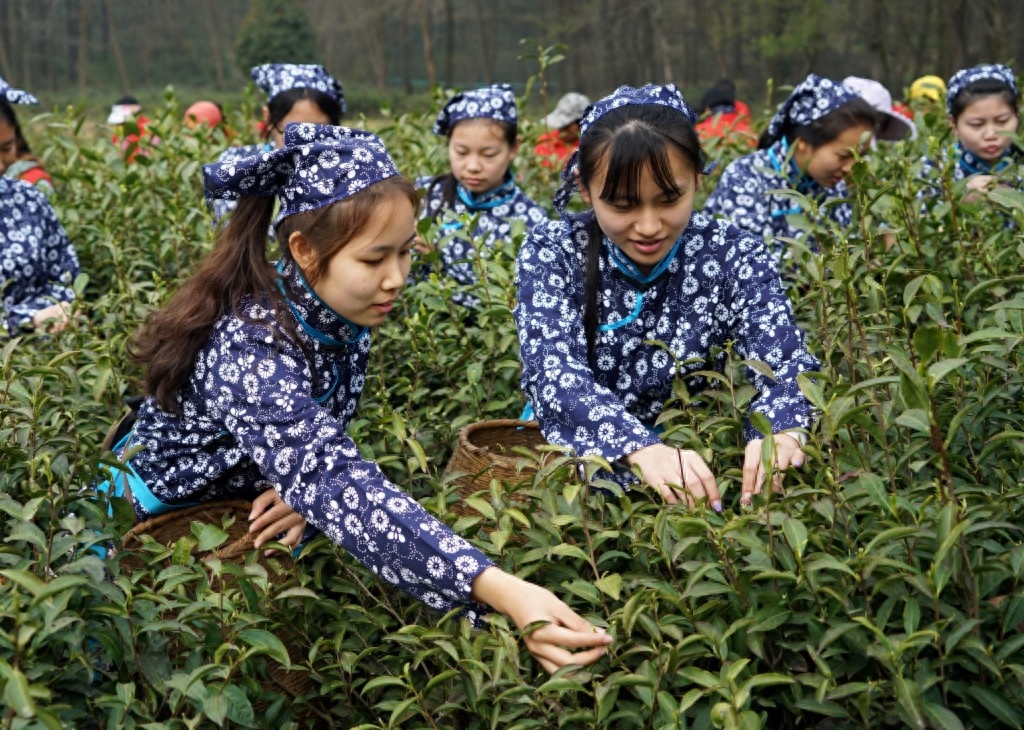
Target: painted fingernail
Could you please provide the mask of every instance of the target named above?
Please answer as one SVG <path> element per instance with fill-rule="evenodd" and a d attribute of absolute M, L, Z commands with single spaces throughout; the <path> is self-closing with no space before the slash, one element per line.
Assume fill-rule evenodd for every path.
<path fill-rule="evenodd" d="M 714 500 L 711 505 L 714 510 L 719 513 L 722 512 L 722 504 L 720 500 Z"/>
<path fill-rule="evenodd" d="M 792 462 L 793 466 L 798 468 L 802 466 L 803 464 L 803 459 L 801 458 L 794 458 Z"/>

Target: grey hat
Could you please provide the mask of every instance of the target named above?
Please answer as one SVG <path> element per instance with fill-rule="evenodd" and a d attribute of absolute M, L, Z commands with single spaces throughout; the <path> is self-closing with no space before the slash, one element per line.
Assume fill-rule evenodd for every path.
<path fill-rule="evenodd" d="M 586 96 L 577 92 L 569 92 L 559 100 L 554 110 L 541 121 L 548 127 L 554 129 L 560 129 L 580 120 L 583 116 L 585 111 L 592 101 Z"/>

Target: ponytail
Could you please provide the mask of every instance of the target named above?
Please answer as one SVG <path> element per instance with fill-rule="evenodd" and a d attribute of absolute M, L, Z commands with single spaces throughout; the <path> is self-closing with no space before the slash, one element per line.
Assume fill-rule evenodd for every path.
<path fill-rule="evenodd" d="M 143 387 L 145 394 L 154 396 L 160 408 L 166 412 L 180 414 L 176 396 L 187 383 L 193 371 L 196 357 L 207 341 L 217 321 L 230 311 L 237 312 L 244 298 L 270 299 L 275 310 L 280 311 L 281 297 L 276 286 L 277 274 L 267 258 L 267 234 L 275 204 L 275 197 L 242 197 L 226 228 L 222 229 L 209 253 L 165 306 L 149 315 L 129 346 L 129 359 L 145 368 Z"/>

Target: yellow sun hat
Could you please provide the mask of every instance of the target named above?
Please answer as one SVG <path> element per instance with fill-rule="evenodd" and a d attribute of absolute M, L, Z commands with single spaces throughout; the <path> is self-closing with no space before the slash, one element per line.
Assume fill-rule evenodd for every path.
<path fill-rule="evenodd" d="M 909 100 L 914 101 L 926 101 L 938 102 L 944 98 L 947 92 L 945 82 L 940 77 L 933 75 L 925 75 L 915 80 L 910 86 L 908 96 Z"/>

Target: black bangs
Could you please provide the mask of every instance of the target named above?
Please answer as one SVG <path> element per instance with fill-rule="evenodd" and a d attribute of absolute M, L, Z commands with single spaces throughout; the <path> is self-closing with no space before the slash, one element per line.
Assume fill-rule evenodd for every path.
<path fill-rule="evenodd" d="M 951 106 L 951 115 L 955 122 L 966 108 L 976 101 L 986 96 L 995 95 L 1001 96 L 1006 103 L 1016 112 L 1018 99 L 1009 85 L 997 79 L 982 79 L 969 84 L 955 97 Z"/>
<path fill-rule="evenodd" d="M 605 152 L 607 173 L 599 197 L 606 202 L 633 206 L 639 203 L 641 181 L 648 171 L 661 191 L 671 199 L 682 194 L 672 173 L 667 140 L 647 125 L 636 123 L 627 123 L 610 141 Z"/>

